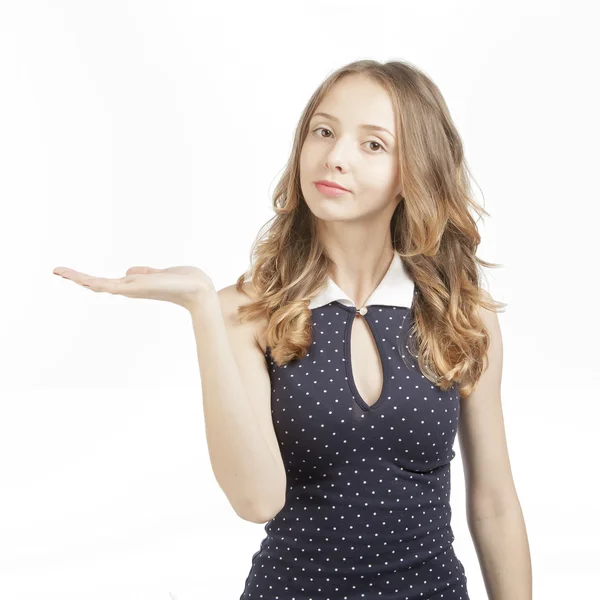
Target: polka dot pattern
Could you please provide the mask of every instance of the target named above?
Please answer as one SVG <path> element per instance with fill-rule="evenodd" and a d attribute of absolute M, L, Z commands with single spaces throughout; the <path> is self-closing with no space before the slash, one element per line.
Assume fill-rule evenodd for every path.
<path fill-rule="evenodd" d="M 457 431 L 460 408 L 458 385 L 444 392 L 425 378 L 408 350 L 409 333 L 413 322 L 411 307 L 371 305 L 364 316 L 377 344 L 383 366 L 384 384 L 380 398 L 371 407 L 361 400 L 353 383 L 349 351 L 351 325 L 357 310 L 336 300 L 312 310 L 313 341 L 306 356 L 278 368 L 267 349 L 266 354 L 272 386 L 271 408 L 273 423 L 287 473 L 286 503 L 282 510 L 264 526 L 266 534 L 253 558 L 241 600 L 469 600 L 465 569 L 453 550 L 454 535 L 451 528 L 450 487 L 450 464 L 455 456 L 453 446 Z"/>

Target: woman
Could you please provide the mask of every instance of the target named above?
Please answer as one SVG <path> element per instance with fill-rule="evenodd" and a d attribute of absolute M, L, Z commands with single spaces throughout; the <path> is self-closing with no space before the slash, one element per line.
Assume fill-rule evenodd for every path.
<path fill-rule="evenodd" d="M 319 86 L 300 117 L 290 161 L 274 195 L 275 219 L 255 247 L 253 269 L 217 293 L 209 277 L 197 267 L 131 268 L 123 279 L 107 281 L 60 267 L 54 272 L 97 291 L 175 302 L 190 311 L 196 337 L 209 453 L 216 478 L 240 518 L 267 525 L 260 548 L 254 555 L 241 599 L 336 599 L 469 600 L 466 571 L 451 546 L 450 469 L 457 432 L 466 479 L 468 522 L 490 599 L 499 600 L 531 599 L 531 568 L 526 530 L 510 467 L 500 400 L 502 344 L 496 310 L 503 306 L 480 287 L 480 266 L 495 266 L 475 256 L 481 238 L 469 209 L 488 214 L 471 199 L 462 144 L 440 91 L 424 73 L 408 63 L 362 60 L 339 68 Z"/>

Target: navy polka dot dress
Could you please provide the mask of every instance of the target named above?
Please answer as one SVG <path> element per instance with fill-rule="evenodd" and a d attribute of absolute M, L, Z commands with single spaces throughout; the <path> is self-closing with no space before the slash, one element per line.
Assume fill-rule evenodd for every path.
<path fill-rule="evenodd" d="M 266 353 L 272 385 L 272 418 L 287 474 L 286 504 L 265 526 L 266 535 L 252 559 L 241 600 L 469 600 L 465 570 L 453 549 L 454 534 L 451 527 L 450 488 L 450 464 L 455 455 L 453 445 L 457 431 L 460 407 L 457 384 L 444 393 L 422 375 L 417 362 L 408 352 L 409 331 L 413 323 L 412 306 L 417 291 L 396 252 L 385 277 L 359 312 L 371 329 L 382 363 L 384 382 L 380 397 L 371 406 L 361 399 L 353 378 L 350 356 L 350 328 L 359 311 L 330 277 L 326 288 L 311 301 L 313 341 L 306 356 L 278 368 L 270 355 L 270 347 Z"/>

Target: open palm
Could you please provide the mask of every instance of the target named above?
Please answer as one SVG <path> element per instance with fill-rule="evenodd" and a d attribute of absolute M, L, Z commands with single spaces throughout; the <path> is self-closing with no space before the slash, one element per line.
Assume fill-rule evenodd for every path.
<path fill-rule="evenodd" d="M 203 293 L 214 288 L 212 281 L 201 269 L 191 266 L 179 266 L 159 269 L 143 266 L 128 268 L 125 278 L 113 279 L 93 276 L 64 267 L 58 267 L 54 269 L 53 273 L 97 292 L 104 292 L 126 296 L 132 298 L 143 298 L 171 302 L 190 310 L 194 307 Z"/>

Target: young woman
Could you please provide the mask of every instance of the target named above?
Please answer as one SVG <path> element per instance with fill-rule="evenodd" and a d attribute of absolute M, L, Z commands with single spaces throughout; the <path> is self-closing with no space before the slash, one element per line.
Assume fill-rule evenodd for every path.
<path fill-rule="evenodd" d="M 240 518 L 265 524 L 266 535 L 253 557 L 241 600 L 294 599 L 468 600 L 467 575 L 451 544 L 450 469 L 457 432 L 465 474 L 468 522 L 490 599 L 531 600 L 531 566 L 525 524 L 510 468 L 500 399 L 502 344 L 496 309 L 504 307 L 481 288 L 480 266 L 496 266 L 475 256 L 480 239 L 471 210 L 488 214 L 471 199 L 462 143 L 439 89 L 422 71 L 407 63 L 364 60 L 344 66 L 329 76 L 314 93 L 300 118 L 289 163 L 274 195 L 275 218 L 254 248 L 252 269 L 218 292 L 205 272 L 195 267 L 131 268 L 121 280 L 106 280 L 58 267 L 54 272 L 97 291 L 174 302 L 190 311 L 196 337 L 209 453 L 216 478 Z"/>

